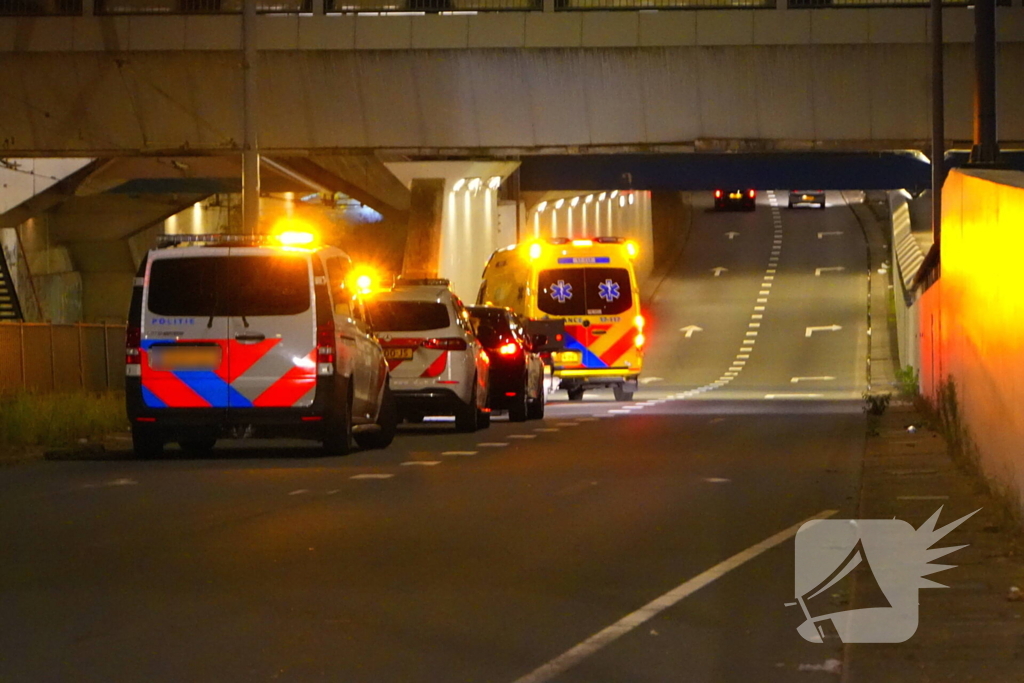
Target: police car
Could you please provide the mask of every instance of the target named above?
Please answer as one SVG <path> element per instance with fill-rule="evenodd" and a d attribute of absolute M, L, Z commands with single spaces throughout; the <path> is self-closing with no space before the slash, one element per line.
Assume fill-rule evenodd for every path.
<path fill-rule="evenodd" d="M 347 279 L 353 264 L 340 249 L 316 245 L 313 233 L 284 232 L 268 237 L 202 235 L 166 236 L 158 249 L 148 252 L 135 281 L 126 336 L 126 397 L 135 451 L 142 456 L 157 456 L 168 441 L 177 441 L 184 450 L 203 452 L 213 448 L 218 438 L 227 436 L 294 437 L 321 440 L 326 454 L 343 455 L 349 451 L 352 438 L 365 449 L 389 446 L 396 430 L 397 416 L 383 352 L 370 330 L 362 302 Z"/>
<path fill-rule="evenodd" d="M 490 416 L 486 405 L 489 389 L 489 358 L 473 333 L 468 313 L 459 298 L 452 292 L 447 279 L 423 279 L 411 280 L 399 278 L 393 290 L 380 292 L 367 299 L 367 306 L 373 326 L 384 350 L 391 376 L 391 384 L 401 418 L 417 423 L 429 415 L 454 415 L 456 429 L 461 432 L 471 432 L 488 425 Z"/>

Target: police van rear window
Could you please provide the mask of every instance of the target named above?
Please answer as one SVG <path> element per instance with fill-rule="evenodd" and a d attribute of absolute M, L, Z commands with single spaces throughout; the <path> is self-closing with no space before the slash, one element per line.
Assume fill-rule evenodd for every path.
<path fill-rule="evenodd" d="M 292 315 L 304 312 L 310 308 L 310 281 L 307 258 L 288 256 L 242 256 L 157 259 L 152 264 L 149 283 L 148 308 L 152 313 L 168 316 L 261 316 Z"/>
<path fill-rule="evenodd" d="M 383 332 L 402 331 L 414 332 L 445 328 L 451 325 L 448 310 L 444 304 L 429 302 L 405 301 L 375 301 L 366 303 L 372 325 L 375 331 Z"/>
<path fill-rule="evenodd" d="M 617 315 L 628 311 L 632 305 L 632 295 L 629 272 L 622 268 L 581 267 L 543 270 L 539 274 L 538 307 L 545 313 L 562 316 L 603 315 Z"/>

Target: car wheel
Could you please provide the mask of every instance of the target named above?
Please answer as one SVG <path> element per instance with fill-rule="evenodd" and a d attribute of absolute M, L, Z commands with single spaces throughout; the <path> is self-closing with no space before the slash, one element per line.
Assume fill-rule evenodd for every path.
<path fill-rule="evenodd" d="M 567 390 L 569 401 L 580 401 L 583 399 L 584 391 L 586 391 L 582 388 L 576 388 Z"/>
<path fill-rule="evenodd" d="M 363 449 L 382 449 L 387 447 L 392 443 L 397 432 L 398 419 L 396 403 L 389 386 L 385 386 L 381 404 L 376 424 L 379 426 L 379 430 L 370 432 L 362 432 L 354 435 L 356 443 Z"/>
<path fill-rule="evenodd" d="M 322 451 L 325 456 L 344 456 L 350 454 L 352 441 L 352 421 L 351 417 L 352 397 L 351 379 L 345 392 L 345 399 L 343 405 L 335 405 L 325 421 L 324 428 L 324 434 L 322 438 Z"/>
<path fill-rule="evenodd" d="M 527 419 L 534 420 L 543 419 L 545 411 L 545 402 L 544 393 L 542 392 L 539 397 L 529 403 L 527 409 Z"/>
<path fill-rule="evenodd" d="M 528 418 L 528 401 L 527 394 L 524 392 L 514 397 L 509 406 L 509 422 L 525 422 Z"/>
<path fill-rule="evenodd" d="M 622 385 L 613 385 L 613 391 L 614 397 L 616 401 L 632 401 L 634 393 L 625 389 Z"/>
<path fill-rule="evenodd" d="M 157 430 L 137 425 L 133 425 L 131 432 L 133 449 L 134 453 L 141 458 L 157 458 L 162 455 L 164 446 L 164 439 Z"/>
<path fill-rule="evenodd" d="M 824 201 L 822 201 L 818 207 L 820 209 L 826 209 L 826 202 Z"/>
<path fill-rule="evenodd" d="M 476 379 L 474 378 L 472 392 L 468 403 L 459 406 L 455 416 L 455 427 L 457 432 L 466 433 L 476 432 L 479 428 L 478 420 L 479 414 L 479 410 L 477 406 L 477 390 Z"/>
<path fill-rule="evenodd" d="M 790 209 L 794 208 L 794 203 L 792 199 L 791 198 L 788 202 L 788 208 Z"/>
<path fill-rule="evenodd" d="M 196 454 L 201 454 L 208 453 L 214 449 L 217 439 L 215 436 L 195 436 L 190 438 L 180 439 L 178 442 L 181 450 Z"/>
<path fill-rule="evenodd" d="M 491 417 L 492 413 L 488 410 L 482 409 L 478 411 L 477 422 L 478 429 L 482 429 L 490 427 L 491 422 Z"/>

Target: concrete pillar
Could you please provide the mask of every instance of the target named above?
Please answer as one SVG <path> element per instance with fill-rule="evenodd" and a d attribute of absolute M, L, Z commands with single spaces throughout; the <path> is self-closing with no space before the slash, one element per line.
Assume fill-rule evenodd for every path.
<path fill-rule="evenodd" d="M 441 240 L 442 219 L 445 191 L 445 181 L 442 177 L 434 179 L 413 179 L 411 186 L 410 211 L 403 265 L 403 275 L 410 278 L 432 278 L 438 275 Z"/>
<path fill-rule="evenodd" d="M 680 191 L 651 191 L 651 216 L 654 259 L 653 266 L 657 268 L 665 265 L 676 256 L 679 248 L 687 238 L 691 219 L 690 213 L 692 210 L 687 197 Z"/>

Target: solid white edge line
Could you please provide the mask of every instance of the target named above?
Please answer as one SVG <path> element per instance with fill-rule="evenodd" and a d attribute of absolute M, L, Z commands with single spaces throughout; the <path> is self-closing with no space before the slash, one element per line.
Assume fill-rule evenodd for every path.
<path fill-rule="evenodd" d="M 514 683 L 542 683 L 549 681 L 599 650 L 687 597 L 749 561 L 792 538 L 804 524 L 834 516 L 839 510 L 824 510 L 817 514 L 779 532 L 717 564 L 595 634 L 557 657 L 526 675 L 517 679 Z"/>

